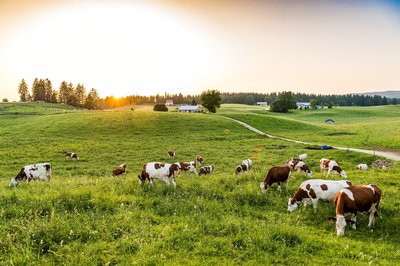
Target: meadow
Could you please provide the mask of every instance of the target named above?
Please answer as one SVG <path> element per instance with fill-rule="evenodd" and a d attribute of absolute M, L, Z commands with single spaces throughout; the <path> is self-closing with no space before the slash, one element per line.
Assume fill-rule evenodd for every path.
<path fill-rule="evenodd" d="M 333 265 L 396 265 L 400 259 L 400 234 L 398 230 L 400 202 L 398 191 L 400 169 L 398 165 L 385 171 L 374 169 L 363 172 L 355 171 L 356 165 L 362 162 L 370 164 L 376 157 L 370 155 L 336 150 L 309 150 L 302 145 L 259 136 L 221 115 L 236 117 L 270 133 L 289 137 L 304 134 L 300 137 L 318 141 L 321 133 L 344 132 L 351 126 L 354 130 L 354 141 L 347 135 L 332 135 L 332 140 L 364 147 L 358 136 L 358 125 L 372 128 L 381 121 L 391 121 L 380 116 L 361 118 L 350 126 L 347 121 L 335 123 L 335 130 L 319 123 L 319 118 L 295 112 L 285 115 L 266 114 L 262 108 L 230 105 L 222 107 L 217 114 L 156 113 L 146 108 L 139 108 L 115 111 L 83 111 L 58 104 L 0 104 L 0 196 L 0 263 L 6 265 L 38 264 L 43 265 L 65 264 L 72 265 L 168 265 L 233 264 L 258 265 L 328 264 Z M 336 237 L 335 224 L 326 219 L 335 213 L 333 204 L 319 202 L 317 214 L 310 208 L 287 214 L 287 200 L 306 178 L 304 174 L 294 173 L 294 179 L 289 182 L 289 191 L 278 192 L 274 188 L 262 194 L 259 185 L 270 167 L 284 164 L 286 160 L 302 153 L 309 154 L 308 163 L 316 178 L 320 178 L 319 161 L 322 157 L 339 160 L 353 184 L 375 183 L 382 189 L 383 193 L 375 229 L 367 229 L 368 217 L 359 214 L 356 231 L 346 227 L 345 237 Z M 214 174 L 205 176 L 183 173 L 176 177 L 177 189 L 168 188 L 157 180 L 153 189 L 147 184 L 140 186 L 137 177 L 144 163 L 154 161 L 192 161 L 197 153 L 203 155 L 206 165 L 212 164 L 215 168 Z M 54 173 L 50 183 L 39 182 L 23 183 L 17 188 L 9 188 L 8 183 L 18 172 L 23 165 L 48 161 L 52 164 Z M 251 171 L 235 176 L 234 169 L 242 160 L 252 158 L 255 164 Z M 127 175 L 113 178 L 110 171 L 125 161 L 127 165 Z M 333 110 L 337 116 L 350 118 L 351 108 Z M 66 160 L 64 154 L 68 151 L 76 152 L 81 159 L 77 161 Z M 177 154 L 175 160 L 168 159 L 167 150 L 175 150 Z M 376 141 L 377 146 L 386 147 L 384 141 Z M 397 149 L 393 144 L 386 148 Z M 308 130 L 317 126 L 317 130 Z"/>

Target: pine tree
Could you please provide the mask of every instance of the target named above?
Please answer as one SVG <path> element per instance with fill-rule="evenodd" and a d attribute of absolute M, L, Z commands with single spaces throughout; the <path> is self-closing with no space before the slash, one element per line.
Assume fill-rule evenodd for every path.
<path fill-rule="evenodd" d="M 18 87 L 18 92 L 20 96 L 20 100 L 21 102 L 25 102 L 29 101 L 30 98 L 29 91 L 27 84 L 23 78 Z"/>
<path fill-rule="evenodd" d="M 99 96 L 97 91 L 93 88 L 92 88 L 88 94 L 85 101 L 84 107 L 88 109 L 97 109 L 98 107 Z"/>
<path fill-rule="evenodd" d="M 59 102 L 65 104 L 67 104 L 67 100 L 69 96 L 68 93 L 68 83 L 66 81 L 62 81 L 60 85 L 58 96 L 59 98 Z"/>
<path fill-rule="evenodd" d="M 85 88 L 82 84 L 78 83 L 75 89 L 75 96 L 77 100 L 78 106 L 82 107 L 84 105 L 86 96 L 86 92 Z"/>
<path fill-rule="evenodd" d="M 52 102 L 52 97 L 53 91 L 52 84 L 50 80 L 46 78 L 44 81 L 45 94 L 44 101 L 47 102 Z"/>
<path fill-rule="evenodd" d="M 39 81 L 36 77 L 32 85 L 32 101 L 38 101 L 39 95 Z"/>

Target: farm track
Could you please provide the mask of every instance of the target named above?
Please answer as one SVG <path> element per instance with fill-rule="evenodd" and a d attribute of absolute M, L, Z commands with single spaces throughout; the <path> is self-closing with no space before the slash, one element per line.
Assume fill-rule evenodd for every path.
<path fill-rule="evenodd" d="M 224 116 L 222 116 L 228 119 L 232 120 L 238 123 L 252 131 L 258 134 L 266 136 L 266 137 L 278 139 L 291 142 L 308 145 L 316 145 L 321 146 L 327 144 L 320 144 L 301 141 L 277 136 L 271 135 L 251 126 L 248 124 L 239 120 L 230 117 Z M 365 153 L 383 157 L 396 161 L 400 161 L 400 154 L 399 154 L 392 152 L 379 151 L 362 149 L 346 147 L 332 146 L 333 148 L 341 150 L 353 151 L 354 152 Z"/>

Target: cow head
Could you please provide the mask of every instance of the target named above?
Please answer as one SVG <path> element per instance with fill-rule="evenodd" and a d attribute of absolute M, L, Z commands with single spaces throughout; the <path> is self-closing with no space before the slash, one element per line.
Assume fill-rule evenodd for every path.
<path fill-rule="evenodd" d="M 261 181 L 260 186 L 262 192 L 266 192 L 265 184 L 266 183 L 262 182 Z"/>
<path fill-rule="evenodd" d="M 343 170 L 341 171 L 340 172 L 340 176 L 344 178 L 347 178 L 347 175 L 345 171 Z"/>
<path fill-rule="evenodd" d="M 298 205 L 298 204 L 294 199 L 290 198 L 289 197 L 288 204 L 288 211 L 291 212 L 295 211 L 297 209 Z"/>
<path fill-rule="evenodd" d="M 349 224 L 354 224 L 355 222 L 351 220 L 346 220 L 344 216 L 340 214 L 339 214 L 335 217 L 328 217 L 328 220 L 332 221 L 336 221 L 336 224 L 337 236 L 344 236 L 345 230 L 346 225 Z"/>
<path fill-rule="evenodd" d="M 18 181 L 14 178 L 13 177 L 10 181 L 9 185 L 10 187 L 15 186 L 19 185 L 18 184 Z"/>

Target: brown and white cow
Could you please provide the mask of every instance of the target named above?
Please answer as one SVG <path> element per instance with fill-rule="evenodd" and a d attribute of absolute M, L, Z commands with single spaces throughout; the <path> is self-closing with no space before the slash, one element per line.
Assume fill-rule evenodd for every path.
<path fill-rule="evenodd" d="M 140 185 L 141 184 L 143 184 L 147 179 L 152 187 L 153 185 L 153 179 L 158 179 L 164 181 L 168 187 L 169 186 L 171 182 L 176 189 L 175 174 L 179 174 L 179 167 L 177 164 L 173 163 L 173 164 L 157 162 L 149 162 L 144 165 L 142 171 L 140 175 L 138 175 Z"/>
<path fill-rule="evenodd" d="M 357 166 L 357 170 L 364 171 L 368 170 L 368 165 L 363 163 L 362 164 L 358 164 Z"/>
<path fill-rule="evenodd" d="M 204 166 L 200 168 L 199 173 L 200 171 L 199 175 L 204 175 L 211 174 L 211 173 L 214 169 L 212 165 L 208 165 L 210 166 Z"/>
<path fill-rule="evenodd" d="M 77 154 L 73 152 L 67 152 L 66 155 L 66 159 L 74 159 L 79 160 L 79 158 Z"/>
<path fill-rule="evenodd" d="M 114 171 L 113 169 L 112 175 L 115 176 L 126 174 L 126 164 L 124 163 L 120 165 L 119 164 L 118 169 L 117 167 Z"/>
<path fill-rule="evenodd" d="M 238 173 L 247 171 L 251 168 L 246 164 L 240 164 L 242 165 L 238 165 L 235 170 L 235 173 L 238 174 Z"/>
<path fill-rule="evenodd" d="M 271 186 L 276 183 L 278 184 L 278 189 L 280 192 L 281 188 L 280 183 L 286 183 L 286 190 L 288 190 L 288 182 L 291 176 L 291 171 L 290 167 L 286 166 L 275 166 L 277 167 L 272 167 L 265 178 L 264 182 L 261 182 L 260 185 L 261 190 L 264 192 L 268 189 L 268 186 L 272 187 Z"/>
<path fill-rule="evenodd" d="M 195 161 L 197 166 L 198 164 L 199 166 L 202 165 L 203 161 L 203 157 L 200 155 L 196 155 Z"/>
<path fill-rule="evenodd" d="M 182 171 L 194 173 L 197 175 L 198 175 L 196 168 L 195 162 L 193 161 L 189 162 L 175 162 L 177 163 L 174 163 L 178 165 L 180 170 Z"/>
<path fill-rule="evenodd" d="M 241 164 L 243 165 L 247 165 L 247 166 L 249 170 L 252 166 L 253 162 L 251 159 L 247 159 L 243 160 Z"/>
<path fill-rule="evenodd" d="M 174 151 L 168 151 L 168 155 L 170 159 L 171 159 L 175 158 L 176 154 Z"/>
<path fill-rule="evenodd" d="M 308 156 L 305 152 L 304 154 L 300 154 L 298 158 L 302 161 L 305 161 L 307 158 Z"/>
<path fill-rule="evenodd" d="M 292 159 L 287 160 L 285 165 L 289 167 L 290 167 L 291 170 L 295 170 L 295 168 L 297 165 L 298 164 L 302 161 L 301 160 L 297 158 L 290 158 Z"/>
<path fill-rule="evenodd" d="M 50 182 L 50 179 L 52 175 L 52 168 L 50 164 L 48 163 L 39 163 L 41 164 L 28 165 L 23 167 L 17 175 L 16 177 L 11 179 L 9 185 L 10 186 L 14 186 L 12 185 L 18 186 L 19 182 L 20 182 L 24 181 L 29 182 L 32 180 L 42 180 L 46 182 Z"/>
<path fill-rule="evenodd" d="M 347 222 L 352 224 L 352 228 L 356 230 L 356 217 L 357 213 L 361 212 L 365 212 L 369 213 L 369 220 L 368 227 L 371 228 L 375 223 L 375 216 L 377 216 L 377 211 L 381 196 L 381 190 L 375 185 L 370 184 L 370 185 L 357 186 L 353 186 L 346 188 L 341 189 L 337 195 L 334 201 L 336 205 L 336 217 L 331 217 L 328 219 L 336 221 L 337 236 L 343 236 L 345 232 L 345 227 Z M 344 217 L 351 213 L 351 220 L 346 220 Z"/>
<path fill-rule="evenodd" d="M 298 208 L 299 202 L 303 202 L 305 208 L 308 203 L 311 202 L 313 206 L 314 212 L 316 212 L 318 200 L 328 201 L 333 202 L 336 196 L 341 189 L 348 187 L 352 185 L 350 181 L 344 180 L 338 181 L 315 179 L 310 179 L 302 182 L 300 186 L 293 196 L 294 197 L 289 198 L 288 205 L 288 211 L 292 212 Z"/>
<path fill-rule="evenodd" d="M 326 174 L 327 178 L 331 172 L 334 173 L 339 173 L 341 177 L 346 178 L 347 178 L 346 172 L 340 167 L 337 161 L 326 159 L 324 158 L 320 160 L 320 165 L 321 173 L 323 170 L 323 176 L 325 177 L 326 170 L 328 170 L 327 175 Z"/>

